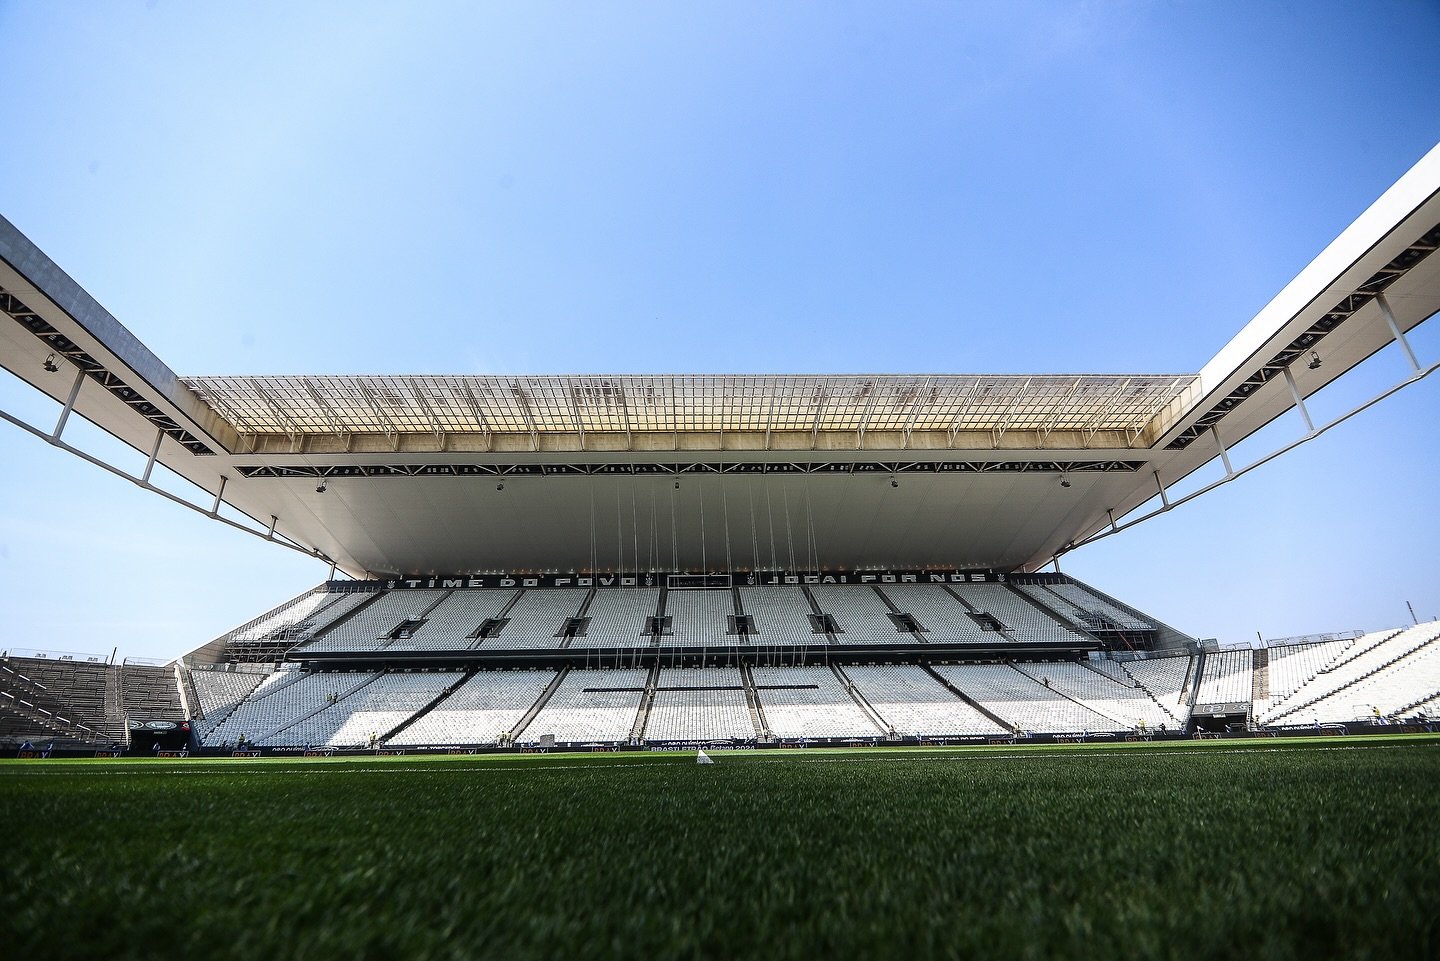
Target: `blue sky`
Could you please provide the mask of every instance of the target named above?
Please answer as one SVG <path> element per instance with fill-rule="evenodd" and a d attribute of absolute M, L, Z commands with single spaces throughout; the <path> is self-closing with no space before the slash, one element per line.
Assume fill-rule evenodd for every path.
<path fill-rule="evenodd" d="M 1194 372 L 1298 271 L 1440 138 L 1440 8 L 1432 3 L 1126 3 L 64 4 L 0 2 L 8 65 L 0 96 L 8 143 L 0 158 L 0 210 L 174 369 L 182 374 L 441 372 Z M 1064 568 L 1194 634 L 1227 640 L 1401 624 L 1408 598 L 1423 616 L 1440 615 L 1440 529 L 1432 486 L 1440 463 L 1424 428 L 1440 414 L 1440 385 L 1427 380 L 1281 460 L 1171 514 L 1067 557 Z M 185 512 L 3 425 L 0 443 L 0 591 L 6 646 L 173 657 L 322 579 L 326 569 Z M 1403 360 L 1386 351 L 1317 404 L 1337 410 L 1403 375 Z M 0 406 L 49 423 L 50 407 L 1 374 Z M 1440 356 L 1434 320 L 1414 337 L 1423 360 Z"/>

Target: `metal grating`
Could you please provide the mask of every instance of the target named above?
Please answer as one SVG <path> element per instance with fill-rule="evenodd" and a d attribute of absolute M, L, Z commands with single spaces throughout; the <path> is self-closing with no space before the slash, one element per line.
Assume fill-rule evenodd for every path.
<path fill-rule="evenodd" d="M 1198 381 L 1195 375 L 988 376 L 976 375 L 895 376 L 702 376 L 698 375 L 552 376 L 260 376 L 187 378 L 183 381 L 242 435 L 454 433 L 508 434 L 624 434 L 667 432 L 853 432 L 862 440 L 867 431 L 946 431 L 952 438 L 961 431 L 991 431 L 997 440 L 1008 431 L 1032 431 L 1043 437 L 1054 431 L 1125 432 L 1133 439 Z"/>

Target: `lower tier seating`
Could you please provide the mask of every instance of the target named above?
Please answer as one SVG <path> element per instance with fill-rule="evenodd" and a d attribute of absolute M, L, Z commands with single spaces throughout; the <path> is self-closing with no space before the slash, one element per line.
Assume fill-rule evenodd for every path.
<path fill-rule="evenodd" d="M 644 734 L 646 740 L 682 740 L 753 739 L 757 733 L 751 717 L 741 673 L 738 668 L 686 668 L 662 670 L 650 708 Z"/>
<path fill-rule="evenodd" d="M 777 738 L 873 738 L 884 733 L 859 706 L 832 670 L 822 667 L 755 667 L 751 673 L 771 733 Z"/>

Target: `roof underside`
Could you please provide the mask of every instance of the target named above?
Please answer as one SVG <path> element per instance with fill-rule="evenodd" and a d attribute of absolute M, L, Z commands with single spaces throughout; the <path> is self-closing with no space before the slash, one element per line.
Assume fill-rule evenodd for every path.
<path fill-rule="evenodd" d="M 605 449 L 628 449 L 636 434 L 721 433 L 750 437 L 727 447 L 766 449 L 775 433 L 848 434 L 862 447 L 866 433 L 940 434 L 951 444 L 960 433 L 987 433 L 997 445 L 1008 432 L 1032 434 L 1037 447 L 1056 432 L 1081 434 L 1087 446 L 1129 446 L 1168 427 L 1197 383 L 1197 375 L 938 375 L 768 376 L 620 375 L 612 376 L 307 376 L 197 377 L 183 380 L 253 447 L 259 438 L 380 434 L 395 439 L 404 434 L 475 434 L 492 446 L 500 434 L 527 438 L 532 450 L 556 449 L 541 438 L 585 439 L 605 435 L 625 442 L 600 445 Z"/>
<path fill-rule="evenodd" d="M 287 541 L 354 574 L 608 567 L 943 567 L 1033 570 L 1076 543 L 1107 529 L 1214 459 L 1229 461 L 1228 451 L 1440 311 L 1440 150 L 1437 146 L 1327 247 L 1195 375 L 441 376 L 178 377 L 20 232 L 0 217 L 0 317 L 0 364 L 65 409 L 56 427 L 30 424 L 0 410 L 0 418 L 62 447 L 64 420 L 72 410 L 139 452 L 134 473 L 94 460 L 145 487 L 158 464 L 206 492 L 196 509 L 264 536 Z M 1389 351 L 1400 388 L 1440 369 L 1402 343 Z"/>

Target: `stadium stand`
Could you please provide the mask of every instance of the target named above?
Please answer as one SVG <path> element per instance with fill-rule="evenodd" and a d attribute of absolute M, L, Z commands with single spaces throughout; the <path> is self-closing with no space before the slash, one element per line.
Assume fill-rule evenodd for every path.
<path fill-rule="evenodd" d="M 391 645 L 394 634 L 407 622 L 420 619 L 424 612 L 450 592 L 441 590 L 421 590 L 393 591 L 378 595 L 368 604 L 355 606 L 349 617 L 318 633 L 316 639 L 305 645 L 304 650 L 311 653 L 331 651 L 361 652 L 383 650 Z"/>
<path fill-rule="evenodd" d="M 810 618 L 814 612 L 800 587 L 776 586 L 746 586 L 738 588 L 743 612 L 754 619 L 755 643 L 766 645 L 792 644 L 805 645 L 824 643 L 826 638 L 813 632 Z"/>
<path fill-rule="evenodd" d="M 567 621 L 578 615 L 590 593 L 588 590 L 566 588 L 546 591 L 525 590 L 507 613 L 508 622 L 495 637 L 482 642 L 481 649 L 560 648 L 570 641 L 563 634 Z"/>
<path fill-rule="evenodd" d="M 215 670 L 200 670 L 190 672 L 198 700 L 194 727 L 198 738 L 202 741 L 241 703 L 265 680 L 268 674 L 262 673 Z"/>
<path fill-rule="evenodd" d="M 335 690 L 333 703 L 303 717 L 284 729 L 256 740 L 256 744 L 267 745 L 358 747 L 380 741 L 390 732 L 464 678 L 461 672 L 437 672 L 433 673 L 386 673 L 353 685 L 343 693 Z"/>
<path fill-rule="evenodd" d="M 486 745 L 499 743 L 504 735 L 512 731 L 557 676 L 554 670 L 478 671 L 433 709 L 386 741 L 388 745 L 397 747 L 425 745 Z"/>
<path fill-rule="evenodd" d="M 297 645 L 306 641 L 362 604 L 373 599 L 373 592 L 328 593 L 321 587 L 282 605 L 220 638 L 217 643 L 224 646 L 227 659 L 234 662 L 274 662 Z"/>
<path fill-rule="evenodd" d="M 751 740 L 757 736 L 746 697 L 742 675 L 738 667 L 662 669 L 643 735 L 647 741 L 673 741 L 733 739 Z"/>
<path fill-rule="evenodd" d="M 1155 625 L 1097 595 L 1083 586 L 1075 583 L 1056 582 L 1017 584 L 1017 589 L 1087 629 L 1096 630 L 1113 629 L 1146 631 L 1155 629 Z"/>
<path fill-rule="evenodd" d="M 745 642 L 744 636 L 727 635 L 729 620 L 735 613 L 733 596 L 730 590 L 671 590 L 666 591 L 665 615 L 669 620 L 670 633 L 661 637 L 661 646 L 712 646 Z"/>
<path fill-rule="evenodd" d="M 994 631 L 987 630 L 970 617 L 970 609 L 942 585 L 898 584 L 882 586 L 881 590 L 901 612 L 911 615 L 923 630 L 920 638 L 926 641 L 946 641 L 991 644 L 1005 639 Z"/>
<path fill-rule="evenodd" d="M 146 720 L 164 720 L 179 721 L 185 719 L 185 711 L 181 701 L 175 668 L 170 665 L 156 665 L 128 659 L 121 666 L 121 686 L 123 710 L 127 718 L 142 718 Z"/>
<path fill-rule="evenodd" d="M 1068 661 L 1017 665 L 1017 669 L 1034 679 L 1039 679 L 1048 687 L 1079 702 L 1087 708 L 1128 728 L 1156 730 L 1163 726 L 1173 728 L 1177 721 L 1160 704 L 1134 681 L 1124 682 L 1087 664 Z"/>
<path fill-rule="evenodd" d="M 936 736 L 985 734 L 1004 734 L 1009 732 L 959 698 L 921 666 L 911 664 L 848 665 L 841 669 L 894 732 L 906 736 Z"/>
<path fill-rule="evenodd" d="M 660 593 L 658 588 L 610 588 L 597 590 L 587 610 L 589 620 L 585 635 L 585 645 L 592 647 L 633 647 L 652 642 L 652 638 L 644 632 L 648 621 L 656 615 Z"/>
<path fill-rule="evenodd" d="M 1440 632 L 1440 622 L 1431 621 L 1397 632 L 1379 632 L 1361 637 L 1337 659 L 1263 718 L 1265 722 L 1299 723 L 1305 720 L 1340 721 L 1360 720 L 1374 716 L 1375 709 L 1386 716 L 1428 696 L 1435 662 L 1430 657 Z"/>
<path fill-rule="evenodd" d="M 978 612 L 991 615 L 1003 624 L 1010 639 L 1022 643 L 1069 644 L 1083 643 L 1084 637 L 1037 606 L 1006 584 L 988 583 L 966 583 L 952 587 L 956 594 Z"/>
<path fill-rule="evenodd" d="M 1050 664 L 1029 664 L 1026 668 L 1041 675 L 1039 680 L 1011 665 L 984 664 L 966 665 L 938 665 L 934 669 L 954 686 L 989 711 L 1021 731 L 1045 733 L 1120 731 L 1130 727 L 1064 696 L 1043 682 Z"/>
<path fill-rule="evenodd" d="M 553 735 L 558 743 L 599 742 L 622 742 L 628 740 L 647 685 L 648 671 L 641 669 L 591 669 L 569 671 L 544 706 L 517 737 L 523 742 L 534 743 L 543 735 Z"/>
<path fill-rule="evenodd" d="M 1189 705 L 1193 703 L 1195 658 L 1188 655 L 1177 655 L 1125 660 L 1116 662 L 1125 675 L 1133 679 L 1152 695 L 1162 707 L 1182 725 L 1188 722 L 1190 715 Z"/>
<path fill-rule="evenodd" d="M 517 592 L 513 590 L 456 590 L 427 613 L 425 621 L 407 640 L 395 640 L 387 650 L 463 650 L 474 646 L 478 641 L 477 632 L 487 620 L 497 619 L 505 608 L 515 597 Z"/>
<path fill-rule="evenodd" d="M 1251 702 L 1253 659 L 1252 651 L 1247 648 L 1242 650 L 1221 651 L 1211 652 L 1206 656 L 1196 701 L 1207 704 Z"/>
<path fill-rule="evenodd" d="M 93 745 L 105 739 L 106 735 L 79 718 L 63 697 L 52 694 L 45 684 L 32 678 L 23 662 L 12 664 L 9 658 L 0 658 L 0 742 L 16 745 L 38 741 L 68 745 Z"/>
<path fill-rule="evenodd" d="M 1264 691 L 1255 696 L 1253 708 L 1254 716 L 1260 718 L 1268 715 L 1271 706 L 1282 702 L 1314 678 L 1353 644 L 1350 639 L 1309 643 L 1270 646 L 1265 652 L 1265 678 Z"/>
<path fill-rule="evenodd" d="M 862 709 L 830 668 L 821 667 L 793 667 L 785 668 L 758 666 L 751 669 L 755 687 L 771 732 L 775 737 L 783 739 L 836 738 L 874 738 L 886 730 Z"/>
<path fill-rule="evenodd" d="M 35 717 L 42 710 L 64 720 L 77 735 L 92 731 L 97 740 L 124 741 L 126 734 L 120 691 L 119 669 L 99 659 L 49 658 L 16 658 L 7 661 L 17 675 L 23 675 L 36 686 L 27 697 L 22 691 L 11 708 L 26 713 L 19 701 L 28 701 L 35 706 Z"/>
<path fill-rule="evenodd" d="M 270 739 L 301 720 L 319 711 L 380 676 L 377 672 L 343 673 L 318 672 L 312 673 L 297 670 L 277 672 L 267 677 L 248 699 L 242 703 L 212 731 L 204 743 L 208 745 L 226 746 L 238 743 L 241 738 L 248 744 L 272 744 Z M 293 744 L 286 738 L 273 743 Z"/>
<path fill-rule="evenodd" d="M 912 643 L 916 640 L 913 634 L 901 631 L 891 619 L 892 610 L 873 588 L 864 586 L 816 585 L 808 589 L 822 613 L 830 615 L 838 629 L 835 638 L 840 644 L 851 644 L 863 642 Z"/>

